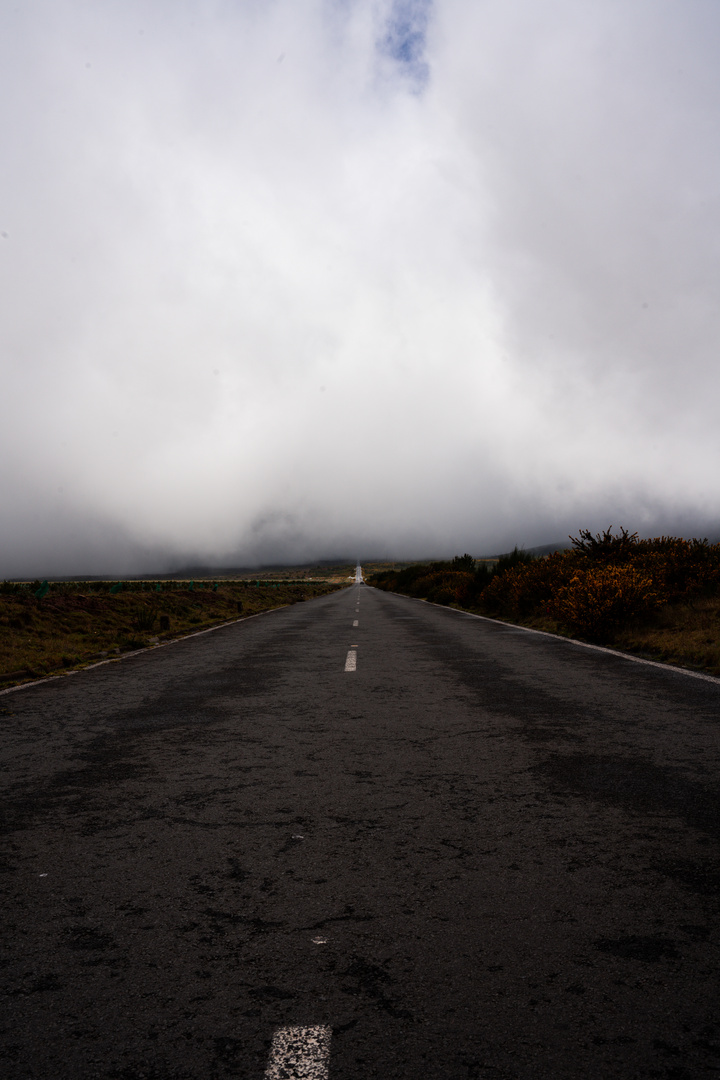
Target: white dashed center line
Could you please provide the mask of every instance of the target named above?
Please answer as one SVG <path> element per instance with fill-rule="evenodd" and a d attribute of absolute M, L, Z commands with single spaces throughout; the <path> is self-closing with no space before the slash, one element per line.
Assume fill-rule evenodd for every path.
<path fill-rule="evenodd" d="M 267 1068 L 265 1072 L 265 1080 L 329 1080 L 329 1058 L 332 1029 L 327 1026 L 299 1027 L 283 1027 L 274 1032 Z"/>
<path fill-rule="evenodd" d="M 358 620 L 354 620 L 353 625 L 353 627 L 358 627 L 358 624 L 359 626 Z"/>
<path fill-rule="evenodd" d="M 352 671 L 356 671 L 357 665 L 357 653 L 352 649 L 350 649 L 347 654 L 345 665 L 345 672 Z"/>

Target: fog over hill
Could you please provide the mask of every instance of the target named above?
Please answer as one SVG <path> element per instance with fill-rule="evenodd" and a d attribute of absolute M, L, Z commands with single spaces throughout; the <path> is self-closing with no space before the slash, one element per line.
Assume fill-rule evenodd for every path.
<path fill-rule="evenodd" d="M 0 108 L 3 124 L 4 201 L 0 210 L 1 343 L 4 406 L 0 437 L 0 576 L 169 571 L 179 567 L 311 562 L 343 551 L 354 558 L 417 558 L 488 553 L 558 542 L 582 528 L 717 536 L 720 530 L 719 244 L 720 7 L 715 0 L 638 0 L 634 3 L 513 0 L 496 6 L 455 0 L 251 0 L 241 3 L 38 0 L 4 8 L 0 38 Z"/>

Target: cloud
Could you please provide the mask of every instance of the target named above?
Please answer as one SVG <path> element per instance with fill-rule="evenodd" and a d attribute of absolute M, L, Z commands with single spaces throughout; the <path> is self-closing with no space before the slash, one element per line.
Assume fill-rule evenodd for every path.
<path fill-rule="evenodd" d="M 720 22 L 714 4 L 562 2 L 466 5 L 458 0 L 319 0 L 302 6 L 283 0 L 88 5 L 78 0 L 41 0 L 7 15 L 0 62 L 8 196 L 0 228 L 0 280 L 6 311 L 0 331 L 6 408 L 1 432 L 0 574 L 78 573 L 188 559 L 255 561 L 310 559 L 344 552 L 417 556 L 556 539 L 579 527 L 700 528 L 718 522 L 717 303 L 720 160 L 715 147 L 720 81 L 715 60 Z"/>

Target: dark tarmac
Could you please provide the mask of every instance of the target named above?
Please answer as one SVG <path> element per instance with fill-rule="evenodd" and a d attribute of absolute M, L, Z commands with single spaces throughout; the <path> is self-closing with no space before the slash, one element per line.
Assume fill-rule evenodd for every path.
<path fill-rule="evenodd" d="M 211 1080 L 228 1077 L 263 1080 L 275 1029 L 290 1025 L 331 1027 L 330 1080 L 510 1080 L 715 1077 L 720 1073 L 718 969 L 720 684 L 360 586 L 61 679 L 0 695 L 3 773 L 2 939 L 0 1073 L 4 1080 Z M 357 671 L 345 671 L 348 650 L 357 655 Z"/>

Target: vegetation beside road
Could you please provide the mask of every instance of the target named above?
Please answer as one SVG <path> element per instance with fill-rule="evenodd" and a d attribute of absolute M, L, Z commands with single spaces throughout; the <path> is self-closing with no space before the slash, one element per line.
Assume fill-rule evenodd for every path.
<path fill-rule="evenodd" d="M 720 676 L 720 545 L 703 540 L 666 537 L 644 540 L 622 528 L 617 535 L 609 529 L 594 536 L 587 529 L 572 539 L 572 548 L 538 557 L 517 549 L 495 561 L 477 561 L 467 554 L 449 561 L 414 565 L 398 571 L 386 571 L 368 578 L 371 585 L 555 633 L 609 646 L 649 658 L 693 668 Z"/>
<path fill-rule="evenodd" d="M 165 642 L 198 630 L 332 592 L 343 586 L 336 581 L 239 580 L 233 581 L 163 581 L 18 583 L 0 583 L 0 689 L 121 655 L 126 652 Z"/>

